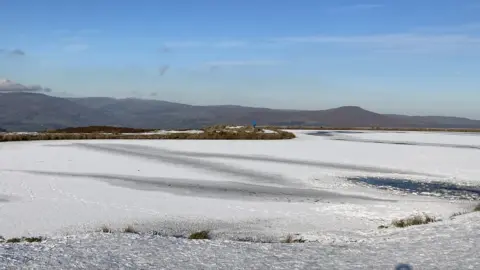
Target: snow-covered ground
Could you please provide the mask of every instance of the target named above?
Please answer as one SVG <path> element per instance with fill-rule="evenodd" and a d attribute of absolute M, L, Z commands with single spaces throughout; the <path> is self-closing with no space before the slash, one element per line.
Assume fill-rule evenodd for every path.
<path fill-rule="evenodd" d="M 362 132 L 351 134 L 355 137 L 364 139 L 377 140 L 399 141 L 414 142 L 440 143 L 447 144 L 451 144 L 474 145 L 480 146 L 480 134 L 476 132 L 467 132 L 463 133 L 459 132 L 392 132 L 386 131 L 384 132 Z"/>
<path fill-rule="evenodd" d="M 132 242 L 133 246 L 153 241 L 151 249 L 191 251 L 193 257 L 181 264 L 163 262 L 166 268 L 193 269 L 189 263 L 203 256 L 205 249 L 224 251 L 218 258 L 229 258 L 229 252 L 245 262 L 245 268 L 256 269 L 250 259 L 257 258 L 267 263 L 275 254 L 301 262 L 298 267 L 327 268 L 351 269 L 356 266 L 368 265 L 381 267 L 404 261 L 419 265 L 419 269 L 435 269 L 437 265 L 465 269 L 480 263 L 478 257 L 480 214 L 472 213 L 450 220 L 451 214 L 472 209 L 475 202 L 449 200 L 427 196 L 398 194 L 353 183 L 345 178 L 374 176 L 425 181 L 435 181 L 480 186 L 480 150 L 464 148 L 377 143 L 362 141 L 335 140 L 336 135 L 365 140 L 389 140 L 460 144 L 480 145 L 480 136 L 458 134 L 388 133 L 365 132 L 322 136 L 309 135 L 313 131 L 295 131 L 297 139 L 269 141 L 179 140 L 45 141 L 0 143 L 0 235 L 6 237 L 44 235 L 49 237 L 46 243 L 12 247 L 0 244 L 0 264 L 18 266 L 27 257 L 50 250 L 54 256 L 61 256 L 66 241 L 73 237 L 80 247 L 98 244 L 93 250 L 100 250 L 109 243 Z M 155 230 L 165 235 L 185 235 L 202 229 L 211 230 L 214 242 L 190 244 L 184 240 L 152 239 L 147 236 L 134 236 L 85 234 L 99 229 L 103 224 L 118 230 L 130 225 L 143 232 Z M 387 225 L 394 219 L 423 212 L 442 218 L 442 222 L 403 229 L 391 228 L 379 231 L 378 225 Z M 273 244 L 244 244 L 225 241 L 241 238 L 256 238 L 262 240 L 276 240 L 284 238 L 289 233 L 317 243 L 291 245 Z M 89 259 L 88 251 L 74 250 Z M 139 255 L 138 260 L 148 260 L 149 254 Z M 286 263 L 277 269 L 293 269 Z M 197 263 L 197 267 L 208 269 L 208 265 Z M 327 266 L 312 267 L 316 261 Z M 231 265 L 227 264 L 223 267 L 238 269 Z M 374 250 L 384 255 L 374 256 Z"/>

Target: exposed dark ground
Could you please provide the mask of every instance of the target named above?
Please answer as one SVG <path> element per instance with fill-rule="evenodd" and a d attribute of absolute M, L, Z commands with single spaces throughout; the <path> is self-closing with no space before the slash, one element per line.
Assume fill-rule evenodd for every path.
<path fill-rule="evenodd" d="M 438 196 L 451 199 L 480 200 L 480 186 L 471 186 L 459 185 L 452 183 L 443 182 L 439 181 L 423 182 L 406 179 L 379 177 L 353 177 L 347 179 L 355 183 L 362 183 L 379 188 L 402 191 L 409 193 L 419 193 L 422 195 L 426 195 L 438 197 Z"/>

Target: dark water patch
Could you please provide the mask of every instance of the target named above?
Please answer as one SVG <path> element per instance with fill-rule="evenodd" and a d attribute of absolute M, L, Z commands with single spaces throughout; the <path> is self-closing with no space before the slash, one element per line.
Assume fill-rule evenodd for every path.
<path fill-rule="evenodd" d="M 354 131 L 316 131 L 312 132 L 306 134 L 308 135 L 316 136 L 335 137 L 336 135 L 349 134 L 363 134 L 366 132 Z"/>
<path fill-rule="evenodd" d="M 443 198 L 467 200 L 480 200 L 480 186 L 474 186 L 460 185 L 438 181 L 428 182 L 423 182 L 405 179 L 378 177 L 353 177 L 346 179 L 356 183 L 360 183 L 371 186 L 383 189 L 399 191 L 427 196 L 443 197 Z"/>
<path fill-rule="evenodd" d="M 338 130 L 334 131 L 328 131 L 332 133 L 345 134 L 362 134 L 367 133 L 362 131 L 357 131 L 341 130 Z"/>
<path fill-rule="evenodd" d="M 315 132 L 307 133 L 307 135 L 318 136 L 333 137 L 335 136 L 335 132 L 327 131 L 319 131 Z"/>

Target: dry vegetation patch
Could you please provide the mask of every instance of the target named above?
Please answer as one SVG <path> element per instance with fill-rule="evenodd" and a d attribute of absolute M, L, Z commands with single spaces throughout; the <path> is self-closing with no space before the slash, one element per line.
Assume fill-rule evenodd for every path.
<path fill-rule="evenodd" d="M 417 214 L 419 215 L 414 215 L 410 217 L 401 219 L 397 219 L 392 222 L 392 226 L 402 228 L 411 226 L 427 224 L 431 223 L 436 222 L 438 221 L 436 217 L 425 214 Z"/>
<path fill-rule="evenodd" d="M 203 240 L 210 239 L 210 232 L 205 230 L 206 231 L 201 231 L 193 233 L 188 237 L 188 239 L 195 240 Z"/>
<path fill-rule="evenodd" d="M 41 133 L 10 133 L 0 134 L 0 142 L 17 141 L 50 140 L 81 140 L 104 139 L 174 139 L 197 140 L 271 140 L 290 139 L 295 138 L 295 134 L 285 131 L 272 129 L 268 133 L 261 129 L 250 127 L 237 127 L 233 128 L 223 125 L 204 128 L 202 132 L 193 133 L 186 131 L 178 131 L 170 133 L 166 132 L 159 133 L 133 134 L 131 133 L 142 133 L 156 131 L 151 129 L 136 129 L 117 127 L 102 127 L 96 126 L 88 127 L 70 128 L 59 130 L 53 130 Z"/>
<path fill-rule="evenodd" d="M 0 243 L 4 242 L 5 243 L 11 244 L 12 243 L 20 243 L 24 242 L 31 243 L 36 243 L 41 242 L 45 240 L 45 238 L 41 237 L 20 237 L 22 238 L 17 237 L 6 239 L 0 236 Z"/>
<path fill-rule="evenodd" d="M 123 127 L 105 126 L 90 126 L 86 127 L 72 127 L 61 129 L 53 130 L 49 130 L 45 132 L 48 133 L 112 133 L 116 134 L 119 133 L 142 133 L 156 131 L 153 129 L 143 129 Z"/>
<path fill-rule="evenodd" d="M 294 235 L 290 234 L 288 234 L 285 239 L 280 242 L 285 243 L 303 243 L 307 241 L 301 237 L 302 238 L 295 238 Z"/>

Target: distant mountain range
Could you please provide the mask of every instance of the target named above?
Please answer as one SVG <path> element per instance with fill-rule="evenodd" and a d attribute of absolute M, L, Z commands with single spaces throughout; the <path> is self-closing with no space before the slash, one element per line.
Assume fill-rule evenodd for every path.
<path fill-rule="evenodd" d="M 151 128 L 174 129 L 197 128 L 210 125 L 221 124 L 249 124 L 254 120 L 260 125 L 293 126 L 355 127 L 369 127 L 373 126 L 386 127 L 447 128 L 480 128 L 480 121 L 465 118 L 434 116 L 410 116 L 374 113 L 355 106 L 347 106 L 326 110 L 286 110 L 225 105 L 221 106 L 198 106 L 155 100 L 136 99 L 132 98 L 120 99 L 101 97 L 73 98 L 59 98 L 40 93 L 33 93 L 22 92 L 18 93 L 0 93 L 0 129 L 5 129 L 9 131 L 37 131 L 69 127 L 97 125 L 111 125 L 138 128 Z"/>

